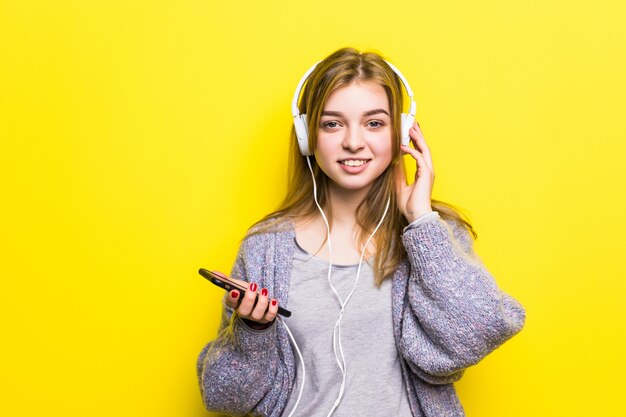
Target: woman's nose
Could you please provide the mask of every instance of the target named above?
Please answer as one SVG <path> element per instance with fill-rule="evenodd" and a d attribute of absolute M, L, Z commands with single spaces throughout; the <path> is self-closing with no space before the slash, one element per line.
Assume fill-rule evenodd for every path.
<path fill-rule="evenodd" d="M 361 133 L 358 129 L 350 128 L 345 130 L 347 131 L 344 136 L 342 146 L 343 144 L 344 149 L 348 149 L 351 151 L 356 151 L 364 147 L 364 142 Z"/>

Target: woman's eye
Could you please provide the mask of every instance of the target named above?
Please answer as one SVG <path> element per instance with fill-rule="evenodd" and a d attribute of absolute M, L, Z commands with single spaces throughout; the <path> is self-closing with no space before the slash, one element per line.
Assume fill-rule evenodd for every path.
<path fill-rule="evenodd" d="M 383 124 L 381 121 L 369 121 L 368 124 L 369 127 L 374 128 L 378 128 L 384 125 Z"/>
<path fill-rule="evenodd" d="M 331 121 L 323 123 L 323 127 L 327 128 L 331 128 L 332 129 L 337 127 L 340 125 L 335 121 Z"/>

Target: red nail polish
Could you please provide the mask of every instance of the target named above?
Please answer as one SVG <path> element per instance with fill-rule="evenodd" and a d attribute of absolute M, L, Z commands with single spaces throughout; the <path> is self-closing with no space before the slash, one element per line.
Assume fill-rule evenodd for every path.
<path fill-rule="evenodd" d="M 268 294 L 268 290 L 265 288 L 264 287 L 261 291 L 261 295 L 263 296 L 267 296 Z"/>
<path fill-rule="evenodd" d="M 234 289 L 231 293 L 231 297 L 235 299 L 239 297 L 239 292 L 235 290 Z"/>
<path fill-rule="evenodd" d="M 251 283 L 249 287 L 249 290 L 253 292 L 256 292 L 257 288 L 257 284 L 255 283 Z"/>
<path fill-rule="evenodd" d="M 275 299 L 271 301 L 272 306 L 276 306 L 277 304 L 277 299 L 276 301 Z"/>

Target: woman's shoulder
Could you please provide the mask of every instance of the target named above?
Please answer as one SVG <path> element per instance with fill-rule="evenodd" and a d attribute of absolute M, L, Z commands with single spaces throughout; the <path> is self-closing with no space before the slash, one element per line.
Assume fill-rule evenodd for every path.
<path fill-rule="evenodd" d="M 244 241 L 256 242 L 274 238 L 277 235 L 294 234 L 294 227 L 291 220 L 283 216 L 279 217 L 274 215 L 274 217 L 264 218 L 252 225 L 248 230 L 244 238 Z"/>
<path fill-rule="evenodd" d="M 282 259 L 290 254 L 295 246 L 295 235 L 292 227 L 289 221 L 282 219 L 268 218 L 270 219 L 263 219 L 250 227 L 240 244 L 239 255 L 249 266 L 253 264 L 260 268 L 268 259 L 275 259 L 276 255 Z"/>

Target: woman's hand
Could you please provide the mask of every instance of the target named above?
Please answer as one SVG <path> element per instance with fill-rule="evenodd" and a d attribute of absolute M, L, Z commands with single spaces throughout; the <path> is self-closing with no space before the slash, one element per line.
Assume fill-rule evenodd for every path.
<path fill-rule="evenodd" d="M 264 288 L 259 291 L 257 284 L 252 282 L 250 283 L 240 280 L 228 277 L 229 280 L 233 281 L 246 288 L 245 294 L 242 298 L 239 290 L 231 290 L 226 298 L 226 305 L 236 311 L 240 318 L 247 320 L 247 324 L 257 328 L 263 328 L 268 326 L 255 326 L 254 323 L 265 325 L 272 322 L 276 317 L 278 310 L 278 303 L 276 299 L 269 299 L 267 289 Z M 222 272 L 216 272 L 216 274 L 227 278 Z"/>
<path fill-rule="evenodd" d="M 430 151 L 426 143 L 418 123 L 415 123 L 409 132 L 410 137 L 415 149 L 405 146 L 401 146 L 402 154 L 409 154 L 415 159 L 417 166 L 417 170 L 415 176 L 415 181 L 410 185 L 406 185 L 405 175 L 400 166 L 397 170 L 396 183 L 399 208 L 410 224 L 420 216 L 432 211 L 431 202 L 431 198 L 435 174 L 434 171 Z"/>

